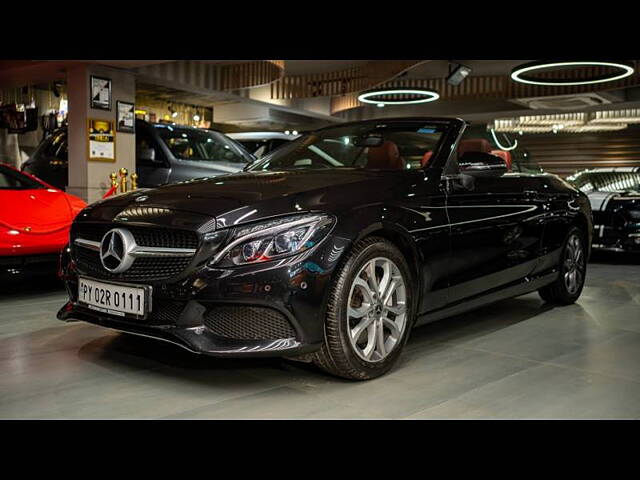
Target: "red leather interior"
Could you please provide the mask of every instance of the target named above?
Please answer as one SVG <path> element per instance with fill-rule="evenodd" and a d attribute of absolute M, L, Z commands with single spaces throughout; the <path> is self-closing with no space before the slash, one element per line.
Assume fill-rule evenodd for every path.
<path fill-rule="evenodd" d="M 512 162 L 512 156 L 510 151 L 500 150 L 491 150 L 491 154 L 501 157 L 505 161 L 508 170 L 511 170 Z"/>
<path fill-rule="evenodd" d="M 426 151 L 423 156 L 421 161 L 421 165 L 423 168 L 427 166 L 433 154 L 433 151 L 431 150 L 427 151 Z"/>
<path fill-rule="evenodd" d="M 368 150 L 368 161 L 366 167 L 368 169 L 401 169 L 405 168 L 404 160 L 401 157 L 397 145 L 391 141 L 385 141 L 380 147 L 370 147 Z"/>
<path fill-rule="evenodd" d="M 460 141 L 458 148 L 458 159 L 463 154 L 467 152 L 479 152 L 490 153 L 492 149 L 490 142 L 488 140 L 480 138 L 475 139 L 468 139 Z"/>

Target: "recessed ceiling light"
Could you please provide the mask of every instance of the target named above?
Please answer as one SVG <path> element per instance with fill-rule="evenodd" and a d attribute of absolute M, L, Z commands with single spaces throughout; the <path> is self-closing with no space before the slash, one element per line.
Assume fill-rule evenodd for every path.
<path fill-rule="evenodd" d="M 634 68 L 628 64 L 610 61 L 560 61 L 556 62 L 542 61 L 529 63 L 516 67 L 511 74 L 511 79 L 517 82 L 535 85 L 556 86 L 570 86 L 594 84 L 608 82 L 622 79 L 634 73 Z M 536 78 L 530 75 L 531 73 L 543 70 L 564 68 L 571 67 L 603 67 L 601 66 L 614 68 L 619 71 L 604 75 L 581 80 L 563 79 Z"/>
<path fill-rule="evenodd" d="M 394 89 L 378 90 L 373 90 L 363 93 L 358 96 L 358 100 L 363 103 L 374 104 L 378 106 L 391 105 L 416 104 L 434 101 L 439 98 L 439 94 L 433 90 L 419 89 L 395 88 Z M 419 98 L 408 99 L 404 98 L 399 99 L 391 97 L 399 95 Z"/>

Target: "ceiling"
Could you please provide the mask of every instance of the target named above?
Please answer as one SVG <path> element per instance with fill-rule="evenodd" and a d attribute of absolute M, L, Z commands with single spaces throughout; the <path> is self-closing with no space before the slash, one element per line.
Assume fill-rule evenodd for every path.
<path fill-rule="evenodd" d="M 514 85 L 509 75 L 513 68 L 530 60 L 427 60 L 410 62 L 395 60 L 291 60 L 277 61 L 281 72 L 279 79 L 253 88 L 220 90 L 201 88 L 190 88 L 177 81 L 154 82 L 152 78 L 144 75 L 137 80 L 139 94 L 156 96 L 158 99 L 207 106 L 236 104 L 240 106 L 245 104 L 273 108 L 296 115 L 307 115 L 309 119 L 331 121 L 394 115 L 436 115 L 469 117 L 479 121 L 490 121 L 496 118 L 534 112 L 522 98 L 527 97 L 553 98 L 568 92 L 555 88 L 525 93 L 504 89 L 497 93 L 473 91 L 472 84 L 481 77 L 499 79 L 505 86 Z M 79 62 L 100 64 L 113 68 L 137 71 L 173 63 L 170 68 L 183 61 L 169 60 L 117 60 L 47 61 L 14 60 L 0 62 L 0 89 L 9 85 L 33 84 L 64 78 L 66 67 Z M 383 109 L 360 104 L 356 97 L 362 88 L 353 86 L 409 83 L 436 84 L 449 92 L 433 103 L 392 107 Z M 640 80 L 637 84 L 600 85 L 592 89 L 606 99 L 606 108 L 622 107 L 633 108 L 640 102 Z M 464 94 L 452 94 L 444 79 L 457 63 L 471 68 L 471 74 L 461 85 Z M 253 62 L 247 60 L 204 60 L 192 62 L 220 68 Z M 345 93 L 344 88 L 329 88 L 322 90 L 304 90 L 304 86 L 324 82 L 353 88 Z M 340 110 L 333 105 L 334 100 L 344 100 L 345 95 L 353 97 L 350 103 Z M 285 95 L 273 96 L 273 90 L 283 86 Z M 549 113 L 555 110 L 551 107 L 538 112 Z M 370 77 L 370 84 L 366 82 L 364 77 Z"/>

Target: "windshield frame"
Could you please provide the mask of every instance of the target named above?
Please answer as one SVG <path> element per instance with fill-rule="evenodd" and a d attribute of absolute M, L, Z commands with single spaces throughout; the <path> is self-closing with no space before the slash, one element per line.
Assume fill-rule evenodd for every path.
<path fill-rule="evenodd" d="M 424 171 L 430 169 L 442 169 L 454 149 L 455 144 L 459 138 L 459 132 L 466 127 L 466 122 L 458 118 L 424 117 L 403 117 L 401 118 L 379 119 L 343 123 L 316 130 L 300 136 L 288 144 L 284 145 L 245 167 L 244 171 L 249 172 L 261 171 L 260 168 L 266 163 L 270 161 L 274 155 L 280 154 L 282 149 L 299 144 L 312 135 L 325 135 L 327 131 L 353 126 L 365 126 L 369 123 L 372 128 L 391 126 L 397 124 L 406 124 L 413 123 L 424 126 L 443 127 L 440 137 L 434 147 L 432 161 L 425 167 L 401 170 L 414 172 L 420 170 Z M 335 167 L 339 169 L 365 169 L 360 167 Z"/>

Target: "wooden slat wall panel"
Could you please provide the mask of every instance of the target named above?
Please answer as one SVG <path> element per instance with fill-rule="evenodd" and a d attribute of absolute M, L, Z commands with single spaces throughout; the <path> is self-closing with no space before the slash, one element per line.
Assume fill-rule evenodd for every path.
<path fill-rule="evenodd" d="M 135 69 L 140 73 L 165 80 L 169 80 L 214 90 L 233 90 L 249 88 L 270 84 L 283 77 L 284 71 L 284 60 L 261 60 L 257 61 L 226 65 L 217 65 L 193 61 L 183 61 L 147 66 Z"/>
<path fill-rule="evenodd" d="M 560 175 L 566 176 L 587 168 L 610 167 L 640 167 L 640 126 L 634 125 L 624 130 L 613 132 L 570 134 L 551 134 L 529 135 L 518 137 L 519 151 L 526 150 L 531 159 L 536 161 L 546 171 Z"/>
<path fill-rule="evenodd" d="M 369 89 L 390 79 L 412 67 L 424 62 L 420 60 L 376 60 L 359 67 L 325 73 L 285 76 L 276 82 L 282 84 L 282 88 L 275 87 L 272 91 L 272 99 L 280 99 L 305 98 L 320 96 L 342 95 Z"/>

